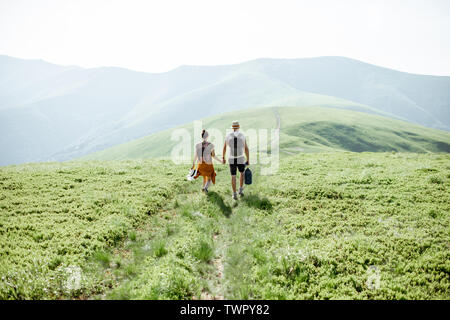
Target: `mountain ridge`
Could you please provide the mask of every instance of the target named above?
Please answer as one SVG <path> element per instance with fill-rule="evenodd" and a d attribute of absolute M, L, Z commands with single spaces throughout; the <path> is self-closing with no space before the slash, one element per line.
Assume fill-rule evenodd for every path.
<path fill-rule="evenodd" d="M 22 59 L 0 57 L 0 150 L 9 150 L 0 157 L 0 165 L 34 161 L 57 160 L 68 160 L 198 119 L 229 111 L 264 106 L 327 106 L 350 109 L 385 115 L 439 129 L 450 131 L 450 77 L 417 75 L 402 72 L 343 57 L 329 57 L 286 59 L 263 58 L 236 64 L 217 66 L 182 66 L 163 73 L 146 73 L 118 67 L 100 67 L 96 68 L 64 67 L 51 64 L 47 71 L 46 64 L 36 59 L 31 61 L 45 71 L 36 75 L 33 70 L 21 65 Z M 19 73 L 8 62 L 12 59 L 21 67 Z"/>

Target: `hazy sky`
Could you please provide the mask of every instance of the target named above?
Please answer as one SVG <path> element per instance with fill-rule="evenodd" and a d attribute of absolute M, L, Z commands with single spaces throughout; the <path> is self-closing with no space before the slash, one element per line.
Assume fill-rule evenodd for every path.
<path fill-rule="evenodd" d="M 24 58 L 43 59 L 53 63 L 88 67 L 103 66 L 117 66 L 149 72 L 164 72 L 181 65 L 209 65 L 237 63 L 261 57 L 280 58 L 298 58 L 331 55 L 344 56 L 408 72 L 441 75 L 450 75 L 450 0 L 311 0 L 307 1 L 221 0 L 179 0 L 143 1 L 123 0 L 0 0 L 0 54 Z"/>

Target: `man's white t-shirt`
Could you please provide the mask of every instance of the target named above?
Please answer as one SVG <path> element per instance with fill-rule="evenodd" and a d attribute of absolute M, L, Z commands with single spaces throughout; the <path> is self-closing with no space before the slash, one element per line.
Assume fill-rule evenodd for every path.
<path fill-rule="evenodd" d="M 228 134 L 226 137 L 226 142 L 228 146 L 230 149 L 230 154 L 228 160 L 229 164 L 244 164 L 245 162 L 245 135 L 241 132 L 238 130 Z M 236 145 L 235 143 L 236 140 Z"/>

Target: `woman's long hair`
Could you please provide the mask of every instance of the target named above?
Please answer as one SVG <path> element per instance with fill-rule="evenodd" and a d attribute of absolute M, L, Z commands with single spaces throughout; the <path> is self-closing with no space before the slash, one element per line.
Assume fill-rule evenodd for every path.
<path fill-rule="evenodd" d="M 209 133 L 204 129 L 203 128 L 202 133 L 201 135 L 203 140 L 206 141 L 207 137 L 208 139 Z"/>

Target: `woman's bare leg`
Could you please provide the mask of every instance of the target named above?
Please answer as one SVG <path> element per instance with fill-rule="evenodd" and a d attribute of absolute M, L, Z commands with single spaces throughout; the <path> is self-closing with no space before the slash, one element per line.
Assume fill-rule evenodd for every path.
<path fill-rule="evenodd" d="M 207 189 L 208 189 L 211 184 L 211 178 L 209 177 L 205 178 L 207 179 L 207 181 L 204 187 Z"/>

